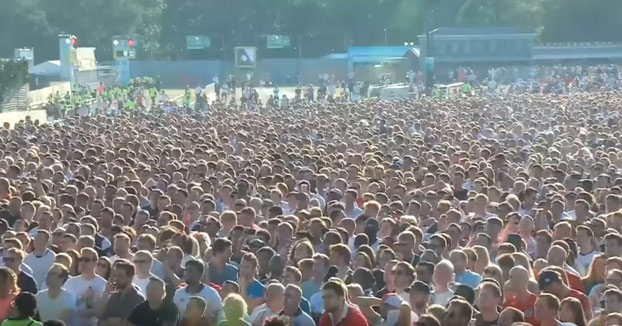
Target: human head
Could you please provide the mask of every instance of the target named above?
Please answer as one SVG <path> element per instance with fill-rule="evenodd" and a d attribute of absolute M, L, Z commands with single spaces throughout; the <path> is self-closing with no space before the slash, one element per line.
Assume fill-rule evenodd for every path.
<path fill-rule="evenodd" d="M 247 310 L 247 305 L 244 299 L 238 294 L 229 294 L 223 301 L 223 310 L 226 320 L 230 321 L 241 320 L 244 316 Z"/>
<path fill-rule="evenodd" d="M 541 323 L 549 323 L 557 318 L 558 310 L 559 312 L 560 303 L 559 299 L 555 296 L 549 293 L 541 293 L 536 300 L 534 308 L 535 319 Z"/>
<path fill-rule="evenodd" d="M 560 306 L 558 315 L 561 322 L 568 322 L 573 323 L 577 325 L 588 325 L 584 315 L 583 308 L 580 301 L 573 297 L 567 297 L 560 302 Z"/>
<path fill-rule="evenodd" d="M 37 302 L 35 297 L 32 293 L 28 292 L 20 292 L 13 300 L 12 309 L 9 315 L 13 318 L 24 319 L 34 317 L 36 313 L 37 307 Z"/>
<path fill-rule="evenodd" d="M 60 289 L 64 283 L 65 283 L 69 276 L 69 271 L 67 267 L 58 263 L 54 263 L 50 268 L 46 274 L 46 279 L 45 281 L 48 288 L 53 289 Z"/>
<path fill-rule="evenodd" d="M 147 285 L 146 296 L 147 301 L 154 303 L 161 303 L 164 299 L 166 295 L 166 289 L 164 281 L 157 277 L 151 276 Z"/>
<path fill-rule="evenodd" d="M 513 307 L 505 307 L 501 312 L 498 319 L 497 326 L 512 326 L 513 323 L 520 322 L 525 322 L 525 317 L 523 312 Z"/>
<path fill-rule="evenodd" d="M 199 319 L 205 315 L 206 309 L 206 300 L 199 296 L 191 296 L 188 302 L 185 313 L 185 317 L 191 320 L 195 320 Z M 224 311 L 224 305 L 223 308 Z"/>
<path fill-rule="evenodd" d="M 499 305 L 501 300 L 501 290 L 498 285 L 491 281 L 485 281 L 480 284 L 478 306 L 481 311 L 487 311 L 485 312 L 495 311 Z"/>
<path fill-rule="evenodd" d="M 335 312 L 342 308 L 345 304 L 345 299 L 347 291 L 345 285 L 341 280 L 331 279 L 322 286 L 322 295 L 324 306 L 325 311 L 330 312 Z"/>
<path fill-rule="evenodd" d="M 196 285 L 200 283 L 203 276 L 204 270 L 204 265 L 202 261 L 192 259 L 186 262 L 185 267 L 185 280 L 188 285 Z"/>
<path fill-rule="evenodd" d="M 444 317 L 444 321 L 443 325 L 448 326 L 467 326 L 472 318 L 472 307 L 466 300 L 456 298 L 451 300 L 448 305 L 448 307 Z"/>
<path fill-rule="evenodd" d="M 446 288 L 448 284 L 451 280 L 454 271 L 453 266 L 451 262 L 447 260 L 443 260 L 437 264 L 434 270 L 433 278 L 435 287 L 439 287 Z"/>
<path fill-rule="evenodd" d="M 273 311 L 280 311 L 283 309 L 285 296 L 285 287 L 280 283 L 271 283 L 267 285 L 265 293 L 265 301 L 267 306 Z"/>
<path fill-rule="evenodd" d="M 3 250 L 2 257 L 3 255 L 3 260 L 6 266 L 11 269 L 16 273 L 20 273 L 20 267 L 23 261 L 24 257 L 24 252 L 17 248 L 10 248 Z"/>
<path fill-rule="evenodd" d="M 298 285 L 290 284 L 285 287 L 284 294 L 284 310 L 287 315 L 292 316 L 297 312 L 300 307 L 300 303 L 302 298 L 302 291 Z"/>
<path fill-rule="evenodd" d="M 116 286 L 120 290 L 124 290 L 132 286 L 133 279 L 135 274 L 135 267 L 132 263 L 127 260 L 123 259 L 117 259 L 113 265 L 113 269 L 111 274 L 111 278 Z"/>

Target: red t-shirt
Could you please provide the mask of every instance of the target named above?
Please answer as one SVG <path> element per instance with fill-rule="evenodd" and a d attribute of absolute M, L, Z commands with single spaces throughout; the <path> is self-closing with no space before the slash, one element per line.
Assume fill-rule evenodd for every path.
<path fill-rule="evenodd" d="M 574 274 L 567 272 L 566 273 L 570 288 L 583 293 L 585 292 L 585 288 L 583 283 L 579 277 Z"/>
<path fill-rule="evenodd" d="M 583 293 L 573 289 L 571 289 L 569 295 L 571 297 L 578 299 L 581 303 L 583 310 L 585 316 L 587 320 L 591 320 L 592 318 L 592 309 L 591 304 L 587 296 Z"/>
<path fill-rule="evenodd" d="M 319 326 L 369 326 L 368 322 L 360 310 L 356 306 L 347 305 L 348 309 L 345 318 L 344 318 L 335 324 L 333 324 L 333 321 L 329 315 L 328 312 L 324 312 L 321 317 L 319 322 Z"/>
<path fill-rule="evenodd" d="M 507 297 L 503 305 L 505 309 L 505 307 L 512 307 L 517 309 L 523 312 L 525 317 L 526 321 L 527 322 L 535 326 L 540 325 L 535 319 L 534 310 L 535 302 L 538 296 L 532 293 L 531 293 L 527 299 L 521 302 L 518 297 L 513 295 Z"/>

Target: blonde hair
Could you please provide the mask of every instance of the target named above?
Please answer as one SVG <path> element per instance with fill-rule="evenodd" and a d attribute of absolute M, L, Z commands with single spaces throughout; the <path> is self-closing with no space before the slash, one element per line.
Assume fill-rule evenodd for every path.
<path fill-rule="evenodd" d="M 223 301 L 223 310 L 226 320 L 239 320 L 243 318 L 245 313 L 248 309 L 245 301 L 239 294 L 232 293 L 227 296 Z"/>
<path fill-rule="evenodd" d="M 17 284 L 17 277 L 14 271 L 8 268 L 4 267 L 0 267 L 0 281 L 3 281 L 7 283 L 8 294 L 16 294 L 19 292 L 19 288 Z"/>

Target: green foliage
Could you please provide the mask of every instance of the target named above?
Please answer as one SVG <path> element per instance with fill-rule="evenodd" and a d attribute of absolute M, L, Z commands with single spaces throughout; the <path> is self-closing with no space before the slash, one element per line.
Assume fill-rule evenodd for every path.
<path fill-rule="evenodd" d="M 37 60 L 58 59 L 57 35 L 61 33 L 78 35 L 79 46 L 95 46 L 100 61 L 112 58 L 111 40 L 114 35 L 133 36 L 137 41 L 139 58 L 160 58 L 181 59 L 189 57 L 185 49 L 185 35 L 209 35 L 212 39 L 211 57 L 230 56 L 219 49 L 224 46 L 225 52 L 242 45 L 265 46 L 265 34 L 288 34 L 292 40 L 292 48 L 287 55 L 296 56 L 300 49 L 293 49 L 301 44 L 303 56 L 315 56 L 344 51 L 351 45 L 382 45 L 386 42 L 393 45 L 417 41 L 417 35 L 423 32 L 426 17 L 431 28 L 443 26 L 515 26 L 531 28 L 539 33 L 544 41 L 555 42 L 604 41 L 622 41 L 622 0 L 333 0 L 56 0 L 0 0 L 0 20 L 3 24 L 0 30 L 0 56 L 11 56 L 14 47 L 34 47 Z"/>
<path fill-rule="evenodd" d="M 3 102 L 5 94 L 9 90 L 13 89 L 17 89 L 21 87 L 27 82 L 28 78 L 28 62 L 24 60 L 1 59 L 0 62 L 0 103 Z"/>

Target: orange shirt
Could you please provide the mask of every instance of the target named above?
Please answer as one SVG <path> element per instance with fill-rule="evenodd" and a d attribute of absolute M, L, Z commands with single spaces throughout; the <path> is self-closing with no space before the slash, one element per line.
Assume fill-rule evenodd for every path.
<path fill-rule="evenodd" d="M 535 319 L 534 310 L 535 302 L 537 298 L 536 294 L 530 293 L 529 297 L 526 300 L 520 301 L 518 297 L 514 295 L 507 297 L 503 305 L 505 309 L 505 307 L 512 307 L 517 309 L 523 312 L 525 317 L 525 321 L 535 326 L 540 325 Z"/>

